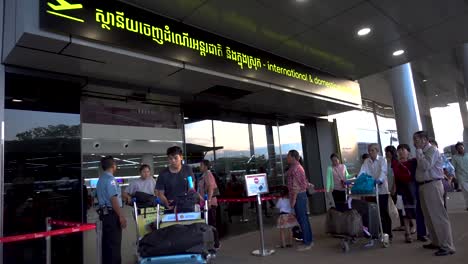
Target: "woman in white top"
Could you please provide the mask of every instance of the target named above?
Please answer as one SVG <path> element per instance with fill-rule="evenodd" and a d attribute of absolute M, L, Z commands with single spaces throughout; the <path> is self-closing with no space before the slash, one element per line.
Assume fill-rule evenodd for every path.
<path fill-rule="evenodd" d="M 131 200 L 134 195 L 138 192 L 146 193 L 146 194 L 154 196 L 155 194 L 155 189 L 156 183 L 155 179 L 151 175 L 151 169 L 149 165 L 143 164 L 139 169 L 141 177 L 133 181 L 131 181 L 129 185 L 125 190 L 123 194 L 123 197 L 127 204 L 131 204 Z"/>
<path fill-rule="evenodd" d="M 389 211 L 388 205 L 389 193 L 387 175 L 387 162 L 385 158 L 378 155 L 380 151 L 380 145 L 373 143 L 368 146 L 369 158 L 364 161 L 360 170 L 359 175 L 363 173 L 370 175 L 373 177 L 378 185 L 380 214 L 384 233 L 388 234 L 390 239 L 394 238 L 393 237 L 392 232 L 392 223 Z M 376 199 L 370 198 L 368 200 L 372 201 Z"/>

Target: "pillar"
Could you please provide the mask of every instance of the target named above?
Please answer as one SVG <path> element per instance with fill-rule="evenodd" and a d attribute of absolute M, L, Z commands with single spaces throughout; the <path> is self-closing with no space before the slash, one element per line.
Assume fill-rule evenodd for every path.
<path fill-rule="evenodd" d="M 385 75 L 390 85 L 392 94 L 399 141 L 402 144 L 407 144 L 411 146 L 413 145 L 413 134 L 422 129 L 418 105 L 412 71 L 410 63 L 407 63 L 391 69 L 385 73 Z"/>
<path fill-rule="evenodd" d="M 273 128 L 270 124 L 265 126 L 266 132 L 267 145 L 268 157 L 268 164 L 271 176 L 271 178 L 276 180 L 277 174 L 278 176 L 276 169 L 276 161 L 275 144 L 274 139 Z"/>
<path fill-rule="evenodd" d="M 0 237 L 3 237 L 4 215 L 4 165 L 3 167 L 4 161 L 4 137 L 5 139 L 4 130 L 4 113 L 5 91 L 5 68 L 3 64 L 0 64 Z M 3 245 L 4 244 L 0 243 L 0 264 L 4 263 L 3 262 Z M 0 19 L 0 35 L 3 36 L 3 30 L 4 26 L 3 23 L 4 19 Z M 4 14 L 4 1 L 0 1 L 0 14 Z M 3 50 L 3 39 L 0 39 L 0 50 Z M 3 58 L 0 58 L 1 59 L 3 62 Z"/>
<path fill-rule="evenodd" d="M 458 85 L 457 88 L 457 94 L 460 110 L 461 115 L 464 129 L 463 130 L 463 141 L 468 144 L 468 112 L 466 104 L 466 91 L 468 84 L 468 44 L 464 44 L 459 50 L 462 51 L 458 53 L 462 56 L 461 57 L 462 70 L 464 81 L 464 86 Z"/>
<path fill-rule="evenodd" d="M 457 85 L 457 97 L 459 105 L 460 112 L 462 120 L 463 128 L 463 142 L 467 143 L 468 141 L 468 111 L 466 103 L 467 102 L 466 95 L 465 87 L 461 85 Z M 466 79 L 465 82 L 467 81 Z"/>

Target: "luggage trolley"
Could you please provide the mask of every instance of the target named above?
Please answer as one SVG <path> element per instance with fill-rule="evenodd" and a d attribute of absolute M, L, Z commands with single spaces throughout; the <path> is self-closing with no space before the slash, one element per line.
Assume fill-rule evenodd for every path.
<path fill-rule="evenodd" d="M 137 250 L 136 254 L 138 259 L 138 264 L 181 264 L 185 263 L 198 264 L 213 264 L 216 257 L 215 251 L 208 254 L 185 254 L 144 258 L 140 257 L 138 251 L 138 243 L 145 235 L 156 229 L 164 228 L 172 225 L 181 224 L 187 225 L 197 223 L 204 223 L 208 224 L 208 205 L 207 196 L 205 196 L 205 208 L 199 212 L 182 213 L 174 214 L 164 214 L 164 207 L 160 205 L 160 200 L 156 197 L 156 207 L 138 208 L 135 199 L 133 199 L 133 209 L 132 214 L 134 217 L 136 224 L 137 240 L 136 244 L 137 246 Z M 203 214 L 204 220 L 202 217 Z"/>
<path fill-rule="evenodd" d="M 382 246 L 382 247 L 387 248 L 390 246 L 389 234 L 384 233 L 380 214 L 379 191 L 379 187 L 377 183 L 375 185 L 375 193 L 369 194 L 352 194 L 351 191 L 350 184 L 346 184 L 346 202 L 349 206 L 351 203 L 350 198 L 356 198 L 371 197 L 375 197 L 376 201 L 377 213 L 377 218 L 378 224 L 379 229 L 377 238 Z M 356 237 L 345 236 L 341 236 L 341 248 L 346 254 L 350 249 L 350 244 L 358 243 Z M 373 237 L 373 234 L 370 234 L 369 242 L 364 247 L 370 247 L 374 246 L 375 237 Z M 361 217 L 363 214 L 360 211 Z"/>

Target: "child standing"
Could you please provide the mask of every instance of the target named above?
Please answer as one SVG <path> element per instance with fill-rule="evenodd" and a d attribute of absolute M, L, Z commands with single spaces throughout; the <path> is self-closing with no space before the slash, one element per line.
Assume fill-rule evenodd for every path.
<path fill-rule="evenodd" d="M 278 246 L 281 248 L 292 247 L 293 238 L 292 231 L 293 227 L 298 225 L 298 223 L 291 207 L 289 198 L 289 193 L 287 188 L 284 188 L 281 192 L 281 198 L 278 199 L 276 206 L 279 210 L 280 214 L 277 221 L 277 227 L 280 231 L 281 245 Z M 288 239 L 288 243 L 286 243 L 286 235 Z"/>

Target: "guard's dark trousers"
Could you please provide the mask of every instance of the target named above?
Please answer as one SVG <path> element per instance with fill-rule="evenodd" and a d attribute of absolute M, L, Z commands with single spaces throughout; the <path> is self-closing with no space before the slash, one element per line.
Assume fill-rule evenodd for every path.
<path fill-rule="evenodd" d="M 121 264 L 121 251 L 122 231 L 119 218 L 114 212 L 111 212 L 107 215 L 103 216 L 103 223 L 102 227 L 103 231 L 102 236 L 102 264 Z"/>

